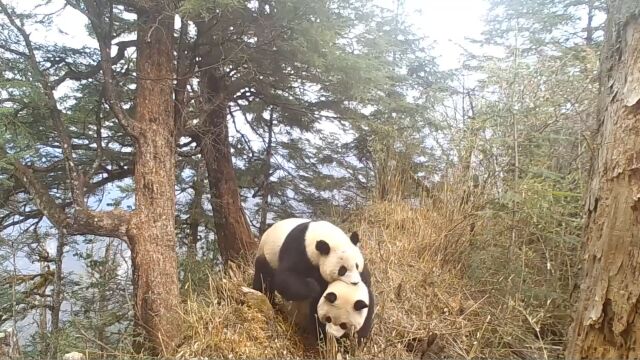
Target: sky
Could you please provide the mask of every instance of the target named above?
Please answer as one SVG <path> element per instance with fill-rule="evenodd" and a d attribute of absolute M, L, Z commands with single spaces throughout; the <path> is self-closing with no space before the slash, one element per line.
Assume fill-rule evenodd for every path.
<path fill-rule="evenodd" d="M 392 9 L 396 9 L 397 1 L 401 1 L 401 10 L 406 16 L 408 22 L 413 26 L 416 33 L 425 37 L 430 43 L 440 65 L 444 69 L 451 69 L 460 65 L 462 50 L 461 45 L 465 45 L 465 38 L 479 36 L 483 29 L 483 18 L 488 6 L 488 0 L 374 0 L 375 4 Z M 57 30 L 32 29 L 31 34 L 32 39 L 37 42 L 57 43 L 80 48 L 84 46 L 96 47 L 96 43 L 86 34 L 85 27 L 88 20 L 74 9 L 68 7 L 53 21 Z M 10 0 L 9 2 L 19 10 L 29 10 L 45 1 L 39 0 Z M 36 12 L 45 13 L 59 9 L 64 0 L 53 0 L 50 5 L 37 7 Z M 58 90 L 56 95 L 61 97 L 68 88 L 63 85 Z"/>
<path fill-rule="evenodd" d="M 432 42 L 433 53 L 437 58 L 438 62 L 443 69 L 451 69 L 460 65 L 462 50 L 461 45 L 465 45 L 465 38 L 469 37 L 478 38 L 483 29 L 483 18 L 488 6 L 487 0 L 401 0 L 403 5 L 403 12 L 416 33 L 425 37 Z M 93 47 L 97 46 L 85 32 L 86 18 L 73 9 L 68 8 L 54 21 L 58 31 L 39 29 L 32 29 L 31 34 L 32 40 L 39 42 L 56 43 L 76 47 L 88 46 Z M 8 2 L 19 10 L 30 9 L 45 1 L 39 0 L 9 0 Z M 66 271 L 82 272 L 82 264 L 68 255 L 63 266 Z M 37 13 L 45 13 L 49 10 L 59 8 L 63 0 L 54 0 L 51 5 L 37 9 Z M 373 0 L 377 4 L 392 9 L 396 8 L 397 0 Z M 37 271 L 37 265 L 22 261 L 19 267 L 23 272 Z M 56 95 L 59 96 L 69 89 L 61 86 Z M 52 243 L 49 250 L 55 252 L 55 243 Z"/>
<path fill-rule="evenodd" d="M 462 52 L 460 45 L 464 45 L 466 37 L 478 38 L 484 28 L 483 18 L 488 8 L 488 0 L 404 0 L 404 12 L 411 23 L 415 26 L 414 31 L 436 42 L 433 46 L 434 51 L 438 58 L 440 66 L 446 70 L 460 65 Z M 376 0 L 380 5 L 394 9 L 397 0 Z"/>
<path fill-rule="evenodd" d="M 440 63 L 443 68 L 455 67 L 459 63 L 461 50 L 459 45 L 465 43 L 465 37 L 478 37 L 483 29 L 483 17 L 488 8 L 488 0 L 373 0 L 376 4 L 392 9 L 396 8 L 397 1 L 401 1 L 406 16 L 416 32 L 436 42 L 433 49 L 439 57 Z M 73 9 L 67 9 L 55 22 L 60 27 L 60 32 L 45 31 L 32 33 L 35 39 L 56 42 L 62 42 L 69 45 L 80 47 L 88 43 L 92 46 L 96 46 L 84 31 L 85 18 Z M 43 0 L 9 0 L 13 5 L 20 9 L 32 8 L 34 4 L 40 4 Z M 38 12 L 45 12 L 44 9 L 52 9 L 60 4 L 62 0 L 54 0 L 50 6 L 44 7 Z"/>

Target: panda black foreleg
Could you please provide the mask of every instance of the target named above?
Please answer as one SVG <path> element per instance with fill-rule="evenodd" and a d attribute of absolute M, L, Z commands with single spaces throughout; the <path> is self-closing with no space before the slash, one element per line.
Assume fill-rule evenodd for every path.
<path fill-rule="evenodd" d="M 273 285 L 274 271 L 264 256 L 258 256 L 255 261 L 255 268 L 253 281 L 252 288 L 257 291 L 264 293 L 273 305 L 274 299 L 274 289 Z"/>
<path fill-rule="evenodd" d="M 320 286 L 315 279 L 301 276 L 291 271 L 279 269 L 275 271 L 274 278 L 274 286 L 276 291 L 287 301 L 301 301 L 318 296 L 321 290 Z"/>

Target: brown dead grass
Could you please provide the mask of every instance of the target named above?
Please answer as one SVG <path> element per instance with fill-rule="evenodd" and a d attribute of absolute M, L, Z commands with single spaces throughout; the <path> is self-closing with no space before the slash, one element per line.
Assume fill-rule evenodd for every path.
<path fill-rule="evenodd" d="M 357 229 L 361 235 L 363 251 L 373 274 L 373 288 L 376 299 L 375 325 L 369 343 L 351 357 L 364 359 L 401 358 L 427 359 L 434 358 L 496 358 L 545 359 L 562 357 L 563 333 L 568 324 L 568 286 L 563 282 L 545 275 L 545 259 L 553 249 L 545 248 L 544 252 L 534 246 L 516 248 L 508 258 L 507 249 L 510 236 L 504 234 L 504 221 L 490 217 L 481 217 L 471 209 L 478 208 L 478 204 L 460 207 L 458 202 L 441 197 L 440 202 L 414 207 L 402 202 L 374 204 L 351 216 L 347 224 L 342 224 L 346 231 Z M 247 265 L 234 270 L 222 279 L 211 279 L 208 292 L 188 299 L 185 308 L 188 341 L 181 350 L 184 355 L 215 358 L 301 358 L 306 356 L 292 326 L 279 316 L 272 318 L 244 304 L 238 289 L 249 284 L 253 269 Z M 335 349 L 321 352 L 321 358 L 336 358 Z M 471 232 L 470 224 L 475 224 L 475 230 Z"/>
<path fill-rule="evenodd" d="M 207 288 L 187 295 L 183 310 L 185 342 L 178 354 L 178 358 L 187 358 L 206 357 L 210 359 L 219 358 L 260 359 L 303 358 L 302 344 L 296 336 L 293 327 L 280 317 L 276 316 L 267 309 L 249 303 L 241 288 L 247 285 L 251 269 L 245 265 L 237 269 L 230 269 L 225 276 L 211 277 Z"/>
<path fill-rule="evenodd" d="M 522 323 L 522 313 L 516 309 L 517 304 L 498 297 L 479 283 L 474 284 L 466 280 L 467 260 L 471 246 L 469 227 L 472 217 L 456 212 L 437 214 L 425 208 L 412 208 L 408 205 L 383 203 L 369 208 L 359 216 L 359 231 L 362 238 L 367 240 L 363 246 L 370 266 L 375 270 L 373 282 L 378 303 L 376 321 L 371 343 L 363 355 L 368 358 L 397 358 L 408 357 L 410 353 L 419 358 L 484 358 L 545 357 L 535 349 L 541 343 L 534 338 L 531 326 Z M 508 343 L 528 345 L 522 349 L 515 349 Z"/>

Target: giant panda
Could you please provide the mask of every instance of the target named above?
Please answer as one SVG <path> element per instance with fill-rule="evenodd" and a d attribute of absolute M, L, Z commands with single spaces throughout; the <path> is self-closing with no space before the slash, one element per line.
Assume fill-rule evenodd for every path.
<path fill-rule="evenodd" d="M 319 329 L 322 335 L 328 333 L 337 338 L 348 338 L 353 335 L 357 335 L 358 344 L 364 342 L 368 337 L 373 326 L 373 317 L 375 310 L 375 302 L 371 287 L 366 285 L 364 281 L 357 284 L 348 284 L 340 281 L 336 281 L 329 284 L 327 288 L 317 304 L 315 317 Z"/>
<path fill-rule="evenodd" d="M 287 301 L 300 301 L 319 298 L 329 283 L 337 280 L 355 285 L 361 281 L 360 272 L 364 267 L 364 258 L 358 246 L 360 236 L 355 231 L 349 237 L 338 227 L 327 221 L 315 221 L 299 218 L 290 218 L 277 222 L 267 229 L 262 236 L 256 256 L 253 289 L 264 292 L 272 303 L 275 290 Z"/>
<path fill-rule="evenodd" d="M 362 272 L 367 274 L 359 284 L 350 284 L 340 281 L 335 281 L 329 284 L 323 294 L 318 298 L 311 300 L 291 302 L 284 303 L 281 308 L 298 328 L 304 340 L 317 343 L 325 339 L 327 333 L 339 339 L 351 339 L 355 336 L 358 345 L 362 345 L 370 335 L 373 325 L 373 318 L 375 310 L 375 302 L 371 286 L 366 284 L 370 280 L 367 268 Z"/>

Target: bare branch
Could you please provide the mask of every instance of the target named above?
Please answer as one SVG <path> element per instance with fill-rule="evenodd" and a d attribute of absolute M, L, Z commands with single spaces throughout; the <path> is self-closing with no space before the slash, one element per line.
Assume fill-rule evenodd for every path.
<path fill-rule="evenodd" d="M 201 146 L 198 146 L 192 149 L 182 150 L 178 150 L 177 152 L 178 156 L 188 158 L 193 157 L 201 153 Z"/>
<path fill-rule="evenodd" d="M 102 9 L 100 7 L 100 2 L 92 0 L 85 0 L 84 2 L 91 25 L 96 35 L 100 50 L 101 59 L 100 63 L 104 79 L 104 93 L 109 107 L 122 127 L 132 136 L 136 138 L 135 123 L 122 106 L 114 85 L 114 78 L 111 60 L 111 44 L 112 36 L 111 32 L 113 17 L 113 5 L 109 4 L 108 24 L 105 23 Z"/>
<path fill-rule="evenodd" d="M 17 22 L 3 1 L 0 0 L 0 8 L 14 29 L 19 32 L 22 38 L 28 54 L 28 61 L 32 70 L 44 91 L 49 103 L 48 105 L 53 124 L 57 132 L 61 142 L 63 155 L 69 179 L 72 197 L 76 206 L 81 207 L 85 206 L 84 201 L 84 195 L 82 189 L 84 185 L 82 175 L 77 169 L 73 159 L 73 155 L 71 145 L 71 140 L 66 130 L 62 117 L 62 113 L 58 108 L 55 96 L 49 80 L 48 74 L 40 69 L 32 43 L 28 34 L 22 25 Z"/>
<path fill-rule="evenodd" d="M 29 55 L 21 51 L 13 49 L 13 48 L 0 44 L 0 49 L 10 53 L 17 56 L 27 59 L 28 59 Z"/>
<path fill-rule="evenodd" d="M 42 212 L 56 227 L 60 228 L 69 227 L 69 220 L 63 208 L 56 203 L 49 193 L 49 191 L 37 180 L 33 174 L 33 171 L 18 161 L 14 161 L 14 176 L 23 184 L 25 188 L 31 195 L 36 205 Z M 0 148 L 1 155 L 4 155 L 4 149 Z"/>
<path fill-rule="evenodd" d="M 94 78 L 102 69 L 102 60 L 85 71 L 80 71 L 70 68 L 60 77 L 52 81 L 52 85 L 55 89 L 67 80 L 72 80 L 79 81 Z M 136 40 L 131 40 L 127 41 L 121 41 L 114 44 L 118 47 L 116 55 L 110 59 L 109 66 L 111 67 L 124 59 L 127 49 L 136 46 Z"/>
<path fill-rule="evenodd" d="M 243 141 L 250 152 L 252 158 L 255 158 L 255 154 L 253 148 L 253 147 L 250 142 L 250 141 L 246 135 L 238 129 L 236 119 L 233 113 L 231 106 L 227 106 L 228 112 L 231 116 L 232 122 L 235 130 L 240 136 Z"/>
<path fill-rule="evenodd" d="M 15 160 L 12 163 L 14 170 L 14 176 L 19 179 L 32 197 L 36 205 L 49 220 L 59 229 L 70 235 L 91 235 L 113 237 L 118 238 L 128 243 L 127 231 L 129 220 L 129 214 L 121 209 L 117 209 L 110 211 L 92 211 L 83 206 L 81 207 L 73 207 L 71 216 L 68 215 L 64 206 L 59 205 L 51 196 L 47 188 L 34 176 L 33 171 L 19 161 Z M 4 149 L 0 147 L 0 157 L 6 157 L 6 153 Z"/>

